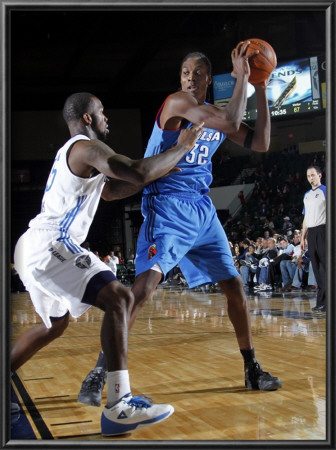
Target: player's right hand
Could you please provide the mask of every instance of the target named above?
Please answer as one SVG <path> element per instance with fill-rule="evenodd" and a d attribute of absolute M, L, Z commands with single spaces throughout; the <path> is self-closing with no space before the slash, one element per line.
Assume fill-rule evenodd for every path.
<path fill-rule="evenodd" d="M 257 50 L 250 52 L 247 56 L 246 51 L 251 41 L 240 41 L 237 45 L 231 52 L 231 57 L 233 68 L 231 75 L 232 77 L 237 78 L 238 74 L 246 74 L 248 77 L 250 74 L 250 68 L 248 62 L 249 58 L 260 52 Z"/>

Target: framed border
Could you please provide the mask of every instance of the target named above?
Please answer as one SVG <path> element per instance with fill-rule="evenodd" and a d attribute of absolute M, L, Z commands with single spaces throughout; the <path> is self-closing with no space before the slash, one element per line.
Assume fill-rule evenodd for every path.
<path fill-rule="evenodd" d="M 335 280 L 336 250 L 334 232 L 336 228 L 335 213 L 336 153 L 335 130 L 336 116 L 335 112 L 336 58 L 335 0 L 321 1 L 298 0 L 276 1 L 265 0 L 257 1 L 235 0 L 153 1 L 143 1 L 91 0 L 82 1 L 64 0 L 55 1 L 41 0 L 32 1 L 16 0 L 0 0 L 1 46 L 0 68 L 1 72 L 1 109 L 0 113 L 1 129 L 1 157 L 0 161 L 1 177 L 0 199 L 1 211 L 1 237 L 0 242 L 1 258 L 0 271 L 1 291 L 1 358 L 2 362 L 0 379 L 2 387 L 1 396 L 1 423 L 0 442 L 1 448 L 54 448 L 58 447 L 69 448 L 115 448 L 174 449 L 189 448 L 193 449 L 210 448 L 246 449 L 250 448 L 303 449 L 336 449 L 335 416 L 335 363 L 336 359 L 335 344 L 336 311 L 334 294 L 336 286 Z M 116 440 L 102 441 L 10 441 L 10 420 L 9 416 L 10 390 L 9 348 L 10 336 L 10 304 L 8 300 L 10 295 L 10 187 L 10 98 L 9 91 L 10 69 L 10 48 L 8 22 L 10 11 L 14 9 L 68 9 L 89 9 L 102 10 L 107 8 L 116 9 L 188 9 L 209 10 L 216 8 L 231 10 L 251 10 L 274 11 L 282 9 L 325 12 L 326 34 L 326 51 L 327 71 L 326 75 L 327 91 L 326 132 L 327 178 L 327 219 L 328 266 L 327 271 L 328 283 L 327 346 L 327 441 L 145 441 L 120 441 Z"/>

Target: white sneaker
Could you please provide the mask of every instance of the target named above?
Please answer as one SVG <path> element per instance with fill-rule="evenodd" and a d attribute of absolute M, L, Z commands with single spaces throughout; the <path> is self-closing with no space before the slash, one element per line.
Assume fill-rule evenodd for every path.
<path fill-rule="evenodd" d="M 258 291 L 263 290 L 266 285 L 265 283 L 259 283 L 261 284 L 256 284 L 258 285 L 254 286 L 253 290 L 254 288 L 254 291 Z"/>
<path fill-rule="evenodd" d="M 102 413 L 101 420 L 101 428 L 103 436 L 109 436 L 125 434 L 133 430 L 145 427 L 161 421 L 169 417 L 174 411 L 173 405 L 163 404 L 153 405 L 153 401 L 151 398 L 144 396 L 138 396 L 132 397 L 131 394 L 127 394 L 116 404 L 110 408 L 105 407 Z"/>

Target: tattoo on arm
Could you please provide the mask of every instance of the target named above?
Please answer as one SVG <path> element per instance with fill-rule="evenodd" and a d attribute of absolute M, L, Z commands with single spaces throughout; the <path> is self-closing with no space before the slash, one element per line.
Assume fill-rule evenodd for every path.
<path fill-rule="evenodd" d="M 93 142 L 91 140 L 90 144 L 87 149 L 87 161 L 92 164 L 94 162 L 100 159 L 101 158 L 107 159 L 107 157 L 111 156 L 110 152 L 107 150 L 109 150 L 108 146 L 105 150 L 105 146 L 95 142 Z"/>

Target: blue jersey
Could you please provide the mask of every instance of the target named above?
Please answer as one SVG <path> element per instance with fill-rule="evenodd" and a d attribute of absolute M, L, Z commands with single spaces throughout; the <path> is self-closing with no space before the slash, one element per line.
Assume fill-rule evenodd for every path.
<path fill-rule="evenodd" d="M 168 178 L 164 177 L 153 182 L 144 189 L 144 194 L 172 194 L 176 193 L 197 194 L 206 194 L 210 189 L 209 187 L 212 181 L 212 164 L 211 159 L 215 152 L 226 137 L 225 133 L 209 128 L 204 128 L 194 146 L 189 152 L 185 154 L 177 165 L 183 171 L 170 174 Z M 173 146 L 176 145 L 181 129 L 171 131 L 161 129 L 159 125 L 160 114 L 164 105 L 163 103 L 157 115 L 153 130 L 144 156 L 148 157 L 162 153 Z M 183 128 L 188 128 L 194 125 L 190 122 Z"/>

